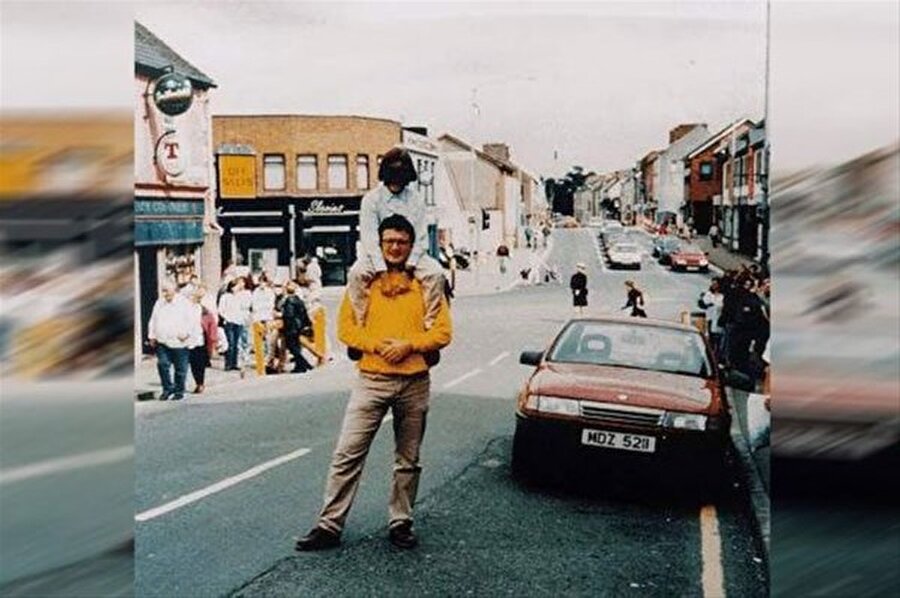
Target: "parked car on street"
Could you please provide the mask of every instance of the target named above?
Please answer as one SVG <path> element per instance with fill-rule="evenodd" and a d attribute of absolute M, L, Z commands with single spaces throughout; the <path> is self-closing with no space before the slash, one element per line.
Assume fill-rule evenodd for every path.
<path fill-rule="evenodd" d="M 708 256 L 704 251 L 697 246 L 692 244 L 681 244 L 677 250 L 670 252 L 669 257 L 669 262 L 672 271 L 698 271 L 707 272 L 709 268 Z"/>
<path fill-rule="evenodd" d="M 564 481 L 584 475 L 578 466 L 625 459 L 633 469 L 649 470 L 661 467 L 687 479 L 698 476 L 699 483 L 720 481 L 728 450 L 730 418 L 717 364 L 702 334 L 692 325 L 652 319 L 609 317 L 569 320 L 545 351 L 523 351 L 519 363 L 536 367 L 518 395 L 512 461 L 513 474 L 518 477 L 540 481 Z"/>
<path fill-rule="evenodd" d="M 624 227 L 620 222 L 612 220 L 607 220 L 601 229 L 599 235 L 601 239 L 605 241 L 608 237 L 614 234 L 624 232 Z"/>
<path fill-rule="evenodd" d="M 642 254 L 638 246 L 634 243 L 620 241 L 611 246 L 608 252 L 609 267 L 614 268 L 618 267 L 640 269 L 642 261 Z"/>
<path fill-rule="evenodd" d="M 682 243 L 682 241 L 676 237 L 667 235 L 657 237 L 654 242 L 653 256 L 657 258 L 659 263 L 663 265 L 668 265 L 670 262 L 670 258 L 671 254 L 679 249 Z"/>

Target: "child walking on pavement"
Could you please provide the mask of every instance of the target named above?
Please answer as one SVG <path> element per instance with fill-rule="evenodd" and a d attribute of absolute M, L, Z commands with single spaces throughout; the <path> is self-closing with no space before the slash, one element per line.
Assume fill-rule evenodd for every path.
<path fill-rule="evenodd" d="M 421 198 L 409 184 L 418 178 L 412 159 L 405 149 L 393 148 L 383 156 L 378 173 L 380 185 L 366 194 L 361 202 L 359 227 L 361 254 L 349 271 L 347 293 L 357 325 L 365 325 L 369 302 L 370 285 L 377 275 L 387 271 L 379 238 L 379 226 L 383 220 L 395 214 L 403 215 L 414 227 L 415 235 L 410 256 L 407 262 L 407 269 L 420 283 L 423 291 L 425 306 L 424 326 L 426 330 L 431 328 L 440 309 L 444 291 L 444 275 L 440 263 L 427 254 L 428 240 L 425 205 Z M 355 352 L 351 350 L 351 358 L 356 358 Z"/>

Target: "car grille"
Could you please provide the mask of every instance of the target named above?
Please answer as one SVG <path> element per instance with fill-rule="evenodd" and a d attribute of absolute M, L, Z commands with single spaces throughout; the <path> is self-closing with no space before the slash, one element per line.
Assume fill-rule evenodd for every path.
<path fill-rule="evenodd" d="M 656 427 L 661 426 L 665 411 L 637 407 L 615 406 L 607 404 L 594 404 L 582 401 L 580 407 L 582 417 L 592 422 L 622 425 L 632 425 Z"/>

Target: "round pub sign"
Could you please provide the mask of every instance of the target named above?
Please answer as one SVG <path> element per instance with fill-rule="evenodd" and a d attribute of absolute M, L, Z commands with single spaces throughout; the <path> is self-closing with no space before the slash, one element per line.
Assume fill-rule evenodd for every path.
<path fill-rule="evenodd" d="M 169 116 L 176 116 L 182 114 L 188 110 L 192 104 L 193 94 L 192 86 L 188 78 L 177 73 L 168 73 L 157 79 L 154 86 L 153 99 L 156 106 L 160 111 Z"/>

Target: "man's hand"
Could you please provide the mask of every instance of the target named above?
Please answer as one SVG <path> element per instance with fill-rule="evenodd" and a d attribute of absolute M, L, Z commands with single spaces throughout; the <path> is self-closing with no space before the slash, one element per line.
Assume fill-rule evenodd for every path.
<path fill-rule="evenodd" d="M 157 340 L 153 338 L 149 338 L 151 339 L 148 339 L 148 343 L 151 348 L 155 348 L 157 345 Z"/>
<path fill-rule="evenodd" d="M 396 339 L 386 339 L 377 347 L 376 352 L 391 364 L 398 364 L 407 358 L 412 352 L 412 345 L 407 341 Z"/>

